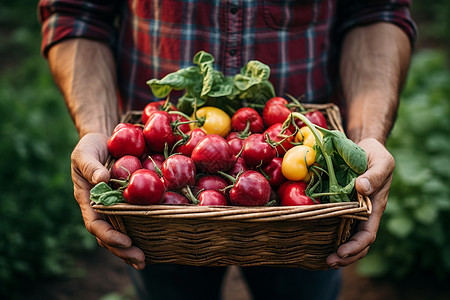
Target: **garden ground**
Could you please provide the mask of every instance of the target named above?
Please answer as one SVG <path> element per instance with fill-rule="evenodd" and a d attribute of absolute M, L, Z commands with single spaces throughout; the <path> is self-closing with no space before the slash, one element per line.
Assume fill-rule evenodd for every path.
<path fill-rule="evenodd" d="M 126 265 L 122 261 L 100 247 L 88 255 L 79 257 L 77 261 L 77 266 L 80 272 L 75 272 L 73 278 L 36 283 L 29 289 L 31 294 L 25 295 L 24 299 L 71 300 L 81 299 L 86 300 L 135 300 L 134 291 L 126 272 Z M 429 300 L 439 300 L 450 299 L 450 287 L 442 283 L 438 283 L 426 276 L 411 278 L 398 282 L 385 279 L 373 280 L 360 276 L 356 271 L 356 267 L 353 265 L 343 269 L 343 278 L 342 293 L 339 300 Z M 233 268 L 226 275 L 223 300 L 247 300 L 251 299 L 248 291 L 240 276 L 239 269 Z"/>

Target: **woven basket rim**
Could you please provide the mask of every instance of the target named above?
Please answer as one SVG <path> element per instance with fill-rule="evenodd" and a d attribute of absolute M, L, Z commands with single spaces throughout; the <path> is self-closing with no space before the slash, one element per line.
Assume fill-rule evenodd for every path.
<path fill-rule="evenodd" d="M 369 198 L 358 195 L 359 202 L 348 202 L 317 204 L 313 205 L 293 206 L 244 207 L 236 206 L 200 206 L 192 204 L 184 205 L 138 205 L 123 203 L 108 206 L 91 203 L 95 211 L 107 215 L 138 216 L 143 216 L 155 218 L 178 219 L 192 219 L 229 220 L 249 222 L 292 221 L 307 220 L 334 217 L 354 218 L 360 220 L 367 220 L 371 212 L 371 202 Z"/>

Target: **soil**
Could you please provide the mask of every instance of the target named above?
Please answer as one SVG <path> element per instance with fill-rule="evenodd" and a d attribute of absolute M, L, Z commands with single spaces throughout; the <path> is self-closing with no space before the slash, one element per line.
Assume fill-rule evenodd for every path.
<path fill-rule="evenodd" d="M 77 258 L 77 267 L 80 271 L 75 273 L 72 278 L 54 280 L 36 283 L 22 299 L 72 300 L 97 300 L 107 295 L 112 296 L 122 296 L 114 300 L 137 300 L 131 283 L 128 277 L 125 263 L 102 248 L 98 248 L 91 254 Z M 435 282 L 424 276 L 399 282 L 395 282 L 387 280 L 373 280 L 360 276 L 356 271 L 356 267 L 352 265 L 343 269 L 343 276 L 342 291 L 339 300 L 405 300 L 426 300 L 430 299 L 437 300 L 450 299 L 450 287 Z M 231 267 L 225 278 L 222 300 L 251 300 L 250 293 L 242 279 L 239 269 L 235 267 Z"/>

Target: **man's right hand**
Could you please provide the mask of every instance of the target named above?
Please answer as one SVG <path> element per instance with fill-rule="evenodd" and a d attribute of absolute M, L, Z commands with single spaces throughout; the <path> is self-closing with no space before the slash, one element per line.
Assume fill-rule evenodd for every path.
<path fill-rule="evenodd" d="M 94 211 L 90 204 L 90 191 L 93 186 L 100 182 L 108 182 L 110 176 L 108 171 L 103 164 L 106 160 L 108 154 L 107 145 L 107 141 L 108 137 L 104 134 L 90 133 L 82 137 L 72 153 L 71 160 L 71 168 L 72 178 L 74 185 L 74 196 L 80 207 L 87 230 L 96 237 L 99 244 L 132 266 L 139 270 L 145 268 L 145 255 L 140 249 L 132 245 L 131 239 L 126 235 L 118 231 L 114 230 L 110 224 L 102 219 L 102 216 Z"/>

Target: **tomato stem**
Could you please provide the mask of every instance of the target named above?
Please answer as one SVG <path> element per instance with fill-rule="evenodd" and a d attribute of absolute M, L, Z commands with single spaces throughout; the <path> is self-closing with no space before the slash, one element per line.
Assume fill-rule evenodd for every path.
<path fill-rule="evenodd" d="M 305 95 L 300 96 L 300 98 L 298 99 L 287 93 L 286 92 L 286 96 L 292 100 L 293 104 L 290 104 L 286 105 L 288 108 L 295 107 L 299 108 L 302 112 L 306 111 L 306 110 L 300 102 L 299 100 L 305 97 Z"/>
<path fill-rule="evenodd" d="M 190 122 L 196 122 L 195 120 L 191 120 L 191 118 L 187 115 L 184 113 L 180 111 L 170 111 L 167 113 L 172 114 L 176 114 L 182 116 L 188 120 L 190 120 Z"/>
<path fill-rule="evenodd" d="M 182 194 L 188 198 L 193 204 L 198 205 L 200 202 L 194 195 L 192 191 L 189 186 L 187 186 L 181 190 Z"/>
<path fill-rule="evenodd" d="M 148 157 L 152 162 L 155 169 L 155 171 L 161 179 L 163 176 L 161 169 L 157 166 L 157 164 L 156 163 L 150 155 Z M 166 144 L 167 146 L 167 143 Z"/>

